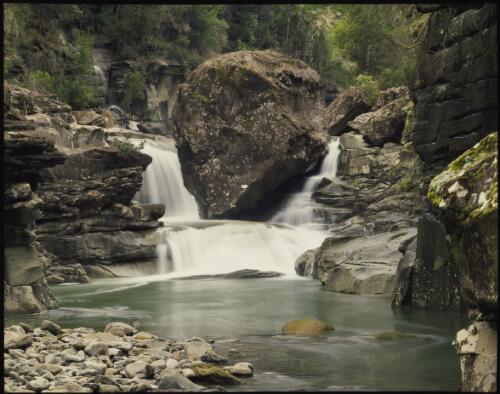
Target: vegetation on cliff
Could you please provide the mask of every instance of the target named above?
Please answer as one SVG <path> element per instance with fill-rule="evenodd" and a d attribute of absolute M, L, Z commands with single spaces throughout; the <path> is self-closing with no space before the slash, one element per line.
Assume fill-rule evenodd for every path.
<path fill-rule="evenodd" d="M 117 58 L 134 60 L 140 63 L 160 58 L 175 59 L 193 68 L 213 55 L 232 51 L 271 49 L 302 60 L 319 72 L 324 80 L 335 86 L 343 87 L 355 84 L 366 88 L 369 96 L 376 87 L 384 88 L 406 84 L 413 78 L 414 59 L 413 40 L 413 29 L 418 19 L 413 5 L 312 5 L 308 4 L 238 5 L 145 5 L 4 4 L 5 77 L 19 79 L 31 88 L 56 93 L 62 101 L 67 101 L 76 108 L 91 107 L 95 99 L 91 93 L 89 77 L 92 71 L 92 46 L 109 48 Z"/>

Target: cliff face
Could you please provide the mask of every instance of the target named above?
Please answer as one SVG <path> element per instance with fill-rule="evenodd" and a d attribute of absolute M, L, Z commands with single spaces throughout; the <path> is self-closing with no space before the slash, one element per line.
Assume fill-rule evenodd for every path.
<path fill-rule="evenodd" d="M 9 132 L 4 130 L 4 208 L 3 214 L 4 232 L 4 306 L 5 312 L 22 313 L 34 313 L 58 307 L 58 303 L 48 288 L 44 273 L 43 259 L 35 245 L 35 221 L 40 215 L 41 200 L 36 192 L 42 169 L 62 163 L 65 159 L 65 155 L 57 152 L 51 144 L 41 138 L 33 137 L 20 131 Z M 17 115 L 15 123 L 20 130 L 23 121 L 22 117 Z M 9 120 L 4 118 L 4 124 L 8 127 L 13 125 Z M 10 109 L 4 106 L 5 113 Z M 29 124 L 25 123 L 25 127 L 29 129 Z"/>
<path fill-rule="evenodd" d="M 122 132 L 119 128 L 106 129 L 87 123 L 90 118 L 109 125 L 106 116 L 90 111 L 71 112 L 71 107 L 48 96 L 6 83 L 4 107 L 5 151 L 5 237 L 6 310 L 14 312 L 33 312 L 57 306 L 57 301 L 50 294 L 47 284 L 69 281 L 86 282 L 89 275 L 114 275 L 100 266 L 119 263 L 152 261 L 156 259 L 156 245 L 152 237 L 153 230 L 161 224 L 156 220 L 163 215 L 165 207 L 161 205 L 141 205 L 132 201 L 142 182 L 142 174 L 152 159 L 134 149 L 127 143 L 108 143 L 108 135 L 116 136 Z"/>
<path fill-rule="evenodd" d="M 418 82 L 414 91 L 415 111 L 415 127 L 412 139 L 416 150 L 427 164 L 443 166 L 491 132 L 497 129 L 498 120 L 497 85 L 498 76 L 497 63 L 497 29 L 496 8 L 494 4 L 475 4 L 468 6 L 459 6 L 443 5 L 439 7 L 420 7 L 421 11 L 430 13 L 425 37 L 418 54 L 417 63 Z"/>

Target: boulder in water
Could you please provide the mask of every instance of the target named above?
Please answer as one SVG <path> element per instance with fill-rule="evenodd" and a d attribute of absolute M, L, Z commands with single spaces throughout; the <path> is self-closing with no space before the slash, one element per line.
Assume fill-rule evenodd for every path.
<path fill-rule="evenodd" d="M 221 55 L 207 61 L 195 69 L 180 88 L 179 99 L 174 116 L 176 127 L 176 138 L 181 166 L 186 186 L 195 197 L 203 217 L 227 217 L 256 207 L 266 193 L 273 190 L 292 176 L 312 169 L 325 153 L 327 134 L 323 127 L 322 116 L 324 109 L 323 94 L 318 74 L 303 62 L 278 53 L 267 51 L 241 51 Z"/>
<path fill-rule="evenodd" d="M 283 334 L 291 335 L 290 334 L 310 336 L 321 335 L 327 334 L 335 329 L 332 325 L 324 321 L 307 319 L 303 319 L 301 320 L 293 320 L 288 322 L 283 326 L 281 330 Z"/>

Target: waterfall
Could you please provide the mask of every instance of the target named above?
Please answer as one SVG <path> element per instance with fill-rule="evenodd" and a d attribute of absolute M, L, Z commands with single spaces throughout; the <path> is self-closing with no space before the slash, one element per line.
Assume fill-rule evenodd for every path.
<path fill-rule="evenodd" d="M 139 202 L 147 204 L 165 204 L 166 207 L 164 219 L 169 220 L 175 219 L 190 220 L 199 218 L 198 210 L 196 202 L 194 198 L 187 190 L 184 185 L 180 165 L 175 147 L 173 142 L 170 144 L 146 140 L 142 152 L 152 157 L 153 160 L 146 170 L 143 175 L 143 183 L 141 189 L 135 197 Z"/>
<path fill-rule="evenodd" d="M 312 227 L 316 224 L 321 224 L 323 218 L 317 212 L 315 203 L 312 199 L 312 194 L 321 180 L 325 177 L 336 177 L 338 159 L 340 151 L 339 146 L 339 138 L 333 137 L 330 142 L 328 148 L 328 152 L 323 161 L 320 167 L 319 173 L 315 175 L 307 177 L 303 187 L 301 191 L 293 194 L 287 201 L 285 206 L 280 210 L 271 218 L 271 222 L 278 223 L 285 223 L 296 226 L 305 225 Z"/>
<path fill-rule="evenodd" d="M 194 197 L 188 192 L 184 185 L 179 161 L 174 143 L 145 141 L 141 151 L 152 157 L 153 161 L 143 175 L 143 184 L 135 199 L 143 203 L 162 203 L 166 205 L 166 212 L 162 220 L 165 225 L 157 230 L 158 240 L 157 249 L 159 274 L 166 274 L 170 277 L 210 274 L 226 273 L 242 269 L 257 269 L 263 271 L 276 271 L 295 276 L 294 263 L 298 256 L 308 249 L 318 247 L 326 236 L 325 232 L 302 226 L 298 227 L 290 226 L 287 221 L 281 224 L 231 220 L 200 220 Z M 308 178 L 301 198 L 309 200 L 313 190 L 322 177 L 335 175 L 338 147 L 336 140 L 330 146 L 329 152 L 322 164 L 320 174 Z M 310 219 L 304 218 L 305 223 Z"/>
<path fill-rule="evenodd" d="M 281 227 L 265 223 L 238 221 L 216 221 L 216 225 L 210 225 L 204 228 L 189 227 L 181 230 L 160 229 L 162 240 L 158 249 L 160 262 L 159 273 L 167 273 L 172 272 L 176 276 L 225 273 L 248 268 L 264 271 L 274 270 L 289 275 L 295 275 L 294 264 L 296 258 L 306 250 L 319 246 L 324 238 L 324 233 L 298 228 Z"/>

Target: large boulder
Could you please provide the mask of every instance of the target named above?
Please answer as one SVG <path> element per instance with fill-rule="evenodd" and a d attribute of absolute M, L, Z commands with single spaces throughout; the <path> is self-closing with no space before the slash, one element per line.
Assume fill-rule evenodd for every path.
<path fill-rule="evenodd" d="M 409 101 L 407 97 L 403 97 L 392 101 L 373 111 L 364 113 L 358 116 L 347 124 L 350 128 L 355 130 L 362 135 L 372 144 L 380 147 L 389 142 L 400 143 L 405 124 L 406 116 L 405 108 Z"/>
<path fill-rule="evenodd" d="M 337 136 L 341 134 L 346 129 L 347 123 L 359 115 L 367 111 L 371 108 L 366 102 L 362 93 L 357 87 L 349 87 L 340 93 L 335 99 L 327 108 L 325 114 L 325 125 L 330 135 Z"/>
<path fill-rule="evenodd" d="M 233 215 L 255 207 L 264 195 L 292 176 L 313 168 L 326 151 L 327 134 L 322 126 L 323 94 L 318 74 L 303 62 L 278 53 L 266 51 L 240 51 L 219 56 L 207 61 L 194 70 L 180 88 L 179 99 L 174 115 L 176 126 L 176 138 L 181 166 L 187 188 L 195 195 L 202 217 L 220 217 Z"/>

